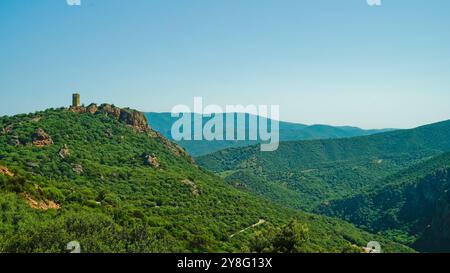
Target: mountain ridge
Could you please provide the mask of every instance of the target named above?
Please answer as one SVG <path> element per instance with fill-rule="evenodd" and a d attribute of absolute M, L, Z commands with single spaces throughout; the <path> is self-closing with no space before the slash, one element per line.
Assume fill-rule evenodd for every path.
<path fill-rule="evenodd" d="M 365 130 L 357 127 L 347 126 L 333 126 L 317 124 L 313 125 L 309 125 L 280 121 L 280 141 L 287 141 L 313 139 L 319 139 L 340 138 L 374 134 L 396 130 L 394 129 L 377 129 Z M 258 144 L 261 141 L 189 141 L 184 140 L 176 142 L 185 149 L 193 156 L 200 156 L 212 153 L 221 150 L 234 147 L 244 147 Z M 171 139 L 171 126 L 178 118 L 171 118 L 171 113 L 165 112 L 160 113 L 150 112 L 144 113 L 148 119 L 151 126 L 166 137 Z M 245 131 L 248 136 L 248 122 L 249 116 L 258 117 L 253 115 L 245 114 L 246 118 L 246 122 Z M 225 114 L 220 114 L 225 121 L 225 115 L 234 113 L 229 113 Z M 204 117 L 204 122 L 212 117 Z M 268 123 L 272 120 L 264 118 Z M 194 115 L 201 116 L 199 113 Z M 191 116 L 195 113 L 190 113 Z"/>
<path fill-rule="evenodd" d="M 209 170 L 221 174 L 231 183 L 243 183 L 247 181 L 252 181 L 248 188 L 265 186 L 259 189 L 253 188 L 259 195 L 274 194 L 282 201 L 283 197 L 278 194 L 280 187 L 291 196 L 298 196 L 289 201 L 289 206 L 305 209 L 309 209 L 330 198 L 356 192 L 370 184 L 376 183 L 382 178 L 388 176 L 428 158 L 450 150 L 450 120 L 440 122 L 412 129 L 400 130 L 367 136 L 337 139 L 295 141 L 281 142 L 278 151 L 268 153 L 260 152 L 258 146 L 253 146 L 223 150 L 212 154 L 195 158 L 199 164 Z"/>

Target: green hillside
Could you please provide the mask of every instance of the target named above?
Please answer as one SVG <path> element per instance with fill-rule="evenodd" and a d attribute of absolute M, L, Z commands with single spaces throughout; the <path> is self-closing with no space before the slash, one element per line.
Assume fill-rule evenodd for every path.
<path fill-rule="evenodd" d="M 219 174 L 235 187 L 261 195 L 277 202 L 291 207 L 311 210 L 330 199 L 334 199 L 358 193 L 361 189 L 377 183 L 382 179 L 403 169 L 446 151 L 450 151 L 450 120 L 409 130 L 402 130 L 361 137 L 338 139 L 286 142 L 282 142 L 276 152 L 260 152 L 259 146 L 229 149 L 195 159 L 200 165 Z"/>
<path fill-rule="evenodd" d="M 65 252 L 67 243 L 74 240 L 79 241 L 83 252 L 224 252 L 257 251 L 329 252 L 358 251 L 371 240 L 379 240 L 386 252 L 408 252 L 412 249 L 360 230 L 343 221 L 283 208 L 226 185 L 222 179 L 200 169 L 183 150 L 147 126 L 147 121 L 141 113 L 128 109 L 120 109 L 110 105 L 91 105 L 86 108 L 52 109 L 32 114 L 0 118 L 0 252 Z M 294 231 L 301 236 L 279 240 L 284 230 Z M 263 224 L 247 229 L 262 220 Z M 284 245 L 287 240 L 291 248 Z"/>
<path fill-rule="evenodd" d="M 450 251 L 450 152 L 442 155 L 388 177 L 385 181 L 380 181 L 379 186 L 366 189 L 364 193 L 347 198 L 333 201 L 319 208 L 318 212 L 342 218 L 374 232 L 382 232 L 393 239 L 411 244 L 420 251 Z"/>
<path fill-rule="evenodd" d="M 360 136 L 375 134 L 392 130 L 393 129 L 370 130 L 364 130 L 356 127 L 344 126 L 339 127 L 324 125 L 308 125 L 285 122 L 279 122 L 280 138 L 283 141 L 322 139 L 341 138 Z M 229 148 L 233 148 L 249 146 L 258 144 L 261 141 L 251 141 L 247 140 L 237 141 L 196 141 L 182 140 L 177 143 L 184 148 L 193 156 L 201 156 Z M 152 128 L 159 132 L 171 140 L 171 127 L 178 118 L 171 117 L 171 113 L 145 113 Z M 235 128 L 243 128 L 247 136 L 249 131 L 249 117 L 252 115 L 245 114 L 245 124 L 238 122 L 236 117 L 235 124 Z M 203 123 L 206 123 L 211 117 L 203 117 Z M 226 114 L 219 114 L 223 120 L 226 120 Z M 264 118 L 265 123 L 272 120 Z M 200 116 L 199 114 L 191 114 L 193 115 Z M 259 119 L 260 117 L 251 116 Z"/>

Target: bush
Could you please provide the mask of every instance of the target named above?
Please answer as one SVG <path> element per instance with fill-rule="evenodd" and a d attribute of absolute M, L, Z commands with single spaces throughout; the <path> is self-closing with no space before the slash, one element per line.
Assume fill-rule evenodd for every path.
<path fill-rule="evenodd" d="M 249 247 L 252 252 L 263 253 L 296 253 L 307 252 L 307 248 L 305 246 L 309 240 L 309 229 L 307 225 L 301 224 L 295 220 L 291 220 L 288 224 L 279 228 L 266 230 L 266 231 L 257 233 L 255 237 L 250 241 L 250 245 Z"/>
<path fill-rule="evenodd" d="M 61 190 L 58 189 L 52 186 L 42 189 L 45 195 L 45 197 L 59 203 L 63 202 L 65 199 L 65 197 Z"/>

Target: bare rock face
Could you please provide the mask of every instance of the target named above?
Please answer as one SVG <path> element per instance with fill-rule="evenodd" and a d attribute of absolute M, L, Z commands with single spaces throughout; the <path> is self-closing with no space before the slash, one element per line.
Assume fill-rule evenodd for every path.
<path fill-rule="evenodd" d="M 91 114 L 95 114 L 98 110 L 98 108 L 96 104 L 93 103 L 91 104 L 86 108 L 86 112 L 90 113 Z"/>
<path fill-rule="evenodd" d="M 110 104 L 103 104 L 99 106 L 93 103 L 86 107 L 81 106 L 73 107 L 73 106 L 69 108 L 69 111 L 80 114 L 86 113 L 95 114 L 102 114 L 110 117 L 130 126 L 134 129 L 139 132 L 146 132 L 150 131 L 150 126 L 149 128 L 148 122 L 144 114 L 138 111 L 127 108 L 122 109 Z"/>
<path fill-rule="evenodd" d="M 140 132 L 144 132 L 149 130 L 150 126 L 149 128 L 148 122 L 144 114 L 138 111 L 129 109 L 121 109 L 120 114 L 119 121 L 126 124 L 130 125 L 135 129 Z"/>
<path fill-rule="evenodd" d="M 192 195 L 197 196 L 199 196 L 200 192 L 196 184 L 192 181 L 188 179 L 185 179 L 181 181 L 181 183 L 190 187 L 191 189 Z"/>
<path fill-rule="evenodd" d="M 121 109 L 112 105 L 108 104 L 103 104 L 98 108 L 98 112 L 114 118 L 118 120 L 119 120 L 121 113 Z"/>
<path fill-rule="evenodd" d="M 84 171 L 82 165 L 78 164 L 74 164 L 72 167 L 72 169 L 76 174 L 81 175 Z"/>
<path fill-rule="evenodd" d="M 46 211 L 50 209 L 57 210 L 61 208 L 61 206 L 55 202 L 51 200 L 45 200 L 47 199 L 39 200 L 38 200 L 27 194 L 24 195 L 26 201 L 31 208 L 33 209 L 42 210 Z"/>
<path fill-rule="evenodd" d="M 150 130 L 147 120 L 143 113 L 138 111 L 127 108 L 122 109 L 108 104 L 102 104 L 98 109 L 97 113 L 102 113 L 132 127 L 134 129 L 139 132 L 146 132 Z"/>
<path fill-rule="evenodd" d="M 69 106 L 69 111 L 74 113 L 83 114 L 81 113 L 86 113 L 86 108 L 82 106 L 71 106 L 70 108 Z"/>
<path fill-rule="evenodd" d="M 32 144 L 37 147 L 43 147 L 54 144 L 53 143 L 53 141 L 50 135 L 49 135 L 43 130 L 39 128 L 39 130 L 38 128 L 34 134 L 33 132 L 32 139 Z"/>
<path fill-rule="evenodd" d="M 160 166 L 160 164 L 157 157 L 153 155 L 144 155 L 144 162 L 145 164 L 154 168 L 159 168 Z"/>
<path fill-rule="evenodd" d="M 0 174 L 7 176 L 12 177 L 14 176 L 14 172 L 13 174 L 7 167 L 1 166 L 0 167 Z"/>
<path fill-rule="evenodd" d="M 70 151 L 67 145 L 68 144 L 64 144 L 64 145 L 60 150 L 58 154 L 62 159 L 64 159 L 70 156 Z"/>

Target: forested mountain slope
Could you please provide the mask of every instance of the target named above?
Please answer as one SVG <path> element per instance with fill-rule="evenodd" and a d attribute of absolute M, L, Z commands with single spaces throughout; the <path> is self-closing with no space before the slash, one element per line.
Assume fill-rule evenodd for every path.
<path fill-rule="evenodd" d="M 0 118 L 0 252 L 65 252 L 68 241 L 79 241 L 83 252 L 212 252 L 267 251 L 336 252 L 360 250 L 368 241 L 375 240 L 382 242 L 385 251 L 411 251 L 411 249 L 362 231 L 343 221 L 287 209 L 234 189 L 219 178 L 200 169 L 183 150 L 147 126 L 147 121 L 142 114 L 130 109 L 122 109 L 109 105 L 91 105 L 86 108 L 52 109 L 32 114 Z M 261 244 L 256 232 L 279 232 L 280 228 L 300 230 L 302 236 L 295 249 L 286 249 L 267 239 Z M 239 231 L 257 223 L 262 219 L 265 223 L 230 238 Z"/>
<path fill-rule="evenodd" d="M 366 189 L 365 193 L 360 194 L 347 198 L 333 201 L 319 208 L 318 212 L 344 219 L 373 232 L 382 232 L 389 235 L 393 238 L 410 244 L 421 251 L 450 251 L 450 154 L 449 152 L 391 176 L 379 183 L 378 187 Z"/>
<path fill-rule="evenodd" d="M 450 120 L 408 130 L 402 130 L 361 137 L 338 139 L 285 142 L 281 142 L 278 150 L 274 152 L 261 152 L 258 146 L 223 150 L 213 154 L 195 159 L 201 166 L 220 174 L 230 183 L 241 189 L 255 193 L 291 207 L 306 209 L 312 209 L 328 200 L 337 198 L 357 193 L 362 189 L 378 182 L 384 178 L 410 166 L 450 150 Z"/>

